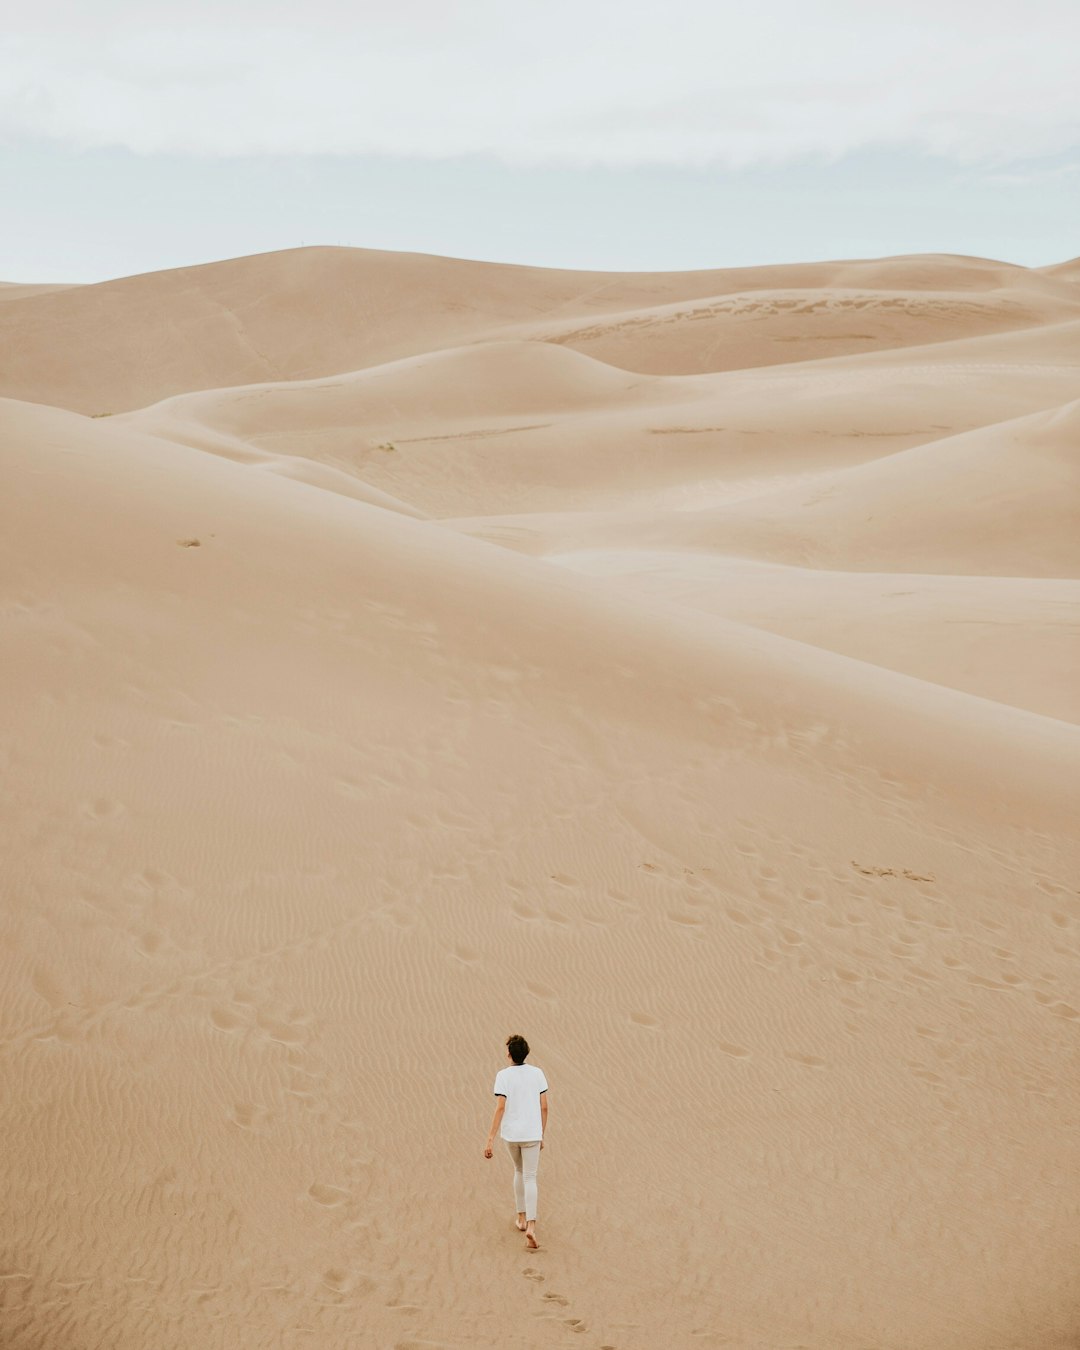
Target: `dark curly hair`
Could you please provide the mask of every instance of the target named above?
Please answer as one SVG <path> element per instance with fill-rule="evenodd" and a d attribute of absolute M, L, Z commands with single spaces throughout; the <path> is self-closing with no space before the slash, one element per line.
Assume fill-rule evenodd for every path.
<path fill-rule="evenodd" d="M 518 1034 L 513 1034 L 507 1039 L 506 1046 L 515 1065 L 522 1065 L 529 1054 L 530 1047 L 524 1037 Z"/>

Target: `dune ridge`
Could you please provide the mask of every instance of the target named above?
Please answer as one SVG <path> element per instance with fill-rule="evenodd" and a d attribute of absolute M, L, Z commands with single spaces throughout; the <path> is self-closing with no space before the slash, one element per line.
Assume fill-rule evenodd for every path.
<path fill-rule="evenodd" d="M 35 303 L 0 308 L 0 348 L 9 353 L 0 380 L 0 396 L 59 405 L 93 415 L 129 411 L 174 393 L 233 384 L 331 375 L 467 342 L 519 336 L 569 343 L 618 364 L 666 375 L 790 361 L 817 336 L 862 352 L 868 342 L 888 346 L 1037 325 L 1048 317 L 1080 316 L 1080 299 L 1070 273 L 1063 276 L 975 259 L 910 258 L 676 273 L 584 273 L 342 248 L 305 248 L 125 278 L 33 297 Z M 850 340 L 830 334 L 836 316 L 849 328 L 861 301 L 842 293 L 863 287 L 865 304 L 896 310 L 891 323 L 875 319 L 872 332 Z M 694 301 L 716 302 L 710 306 L 669 314 L 666 308 Z M 703 342 L 695 318 L 708 318 L 708 342 Z M 756 321 L 748 334 L 747 313 Z"/>
<path fill-rule="evenodd" d="M 0 1040 L 7 1090 L 0 1336 L 5 1346 L 441 1347 L 764 1347 L 1066 1350 L 1075 1344 L 1077 958 L 1080 954 L 1080 533 L 1080 298 L 1069 266 L 1036 270 L 944 256 L 638 277 L 558 272 L 348 250 L 305 250 L 38 294 L 0 304 L 0 329 L 16 354 L 0 389 L 0 609 L 12 691 L 0 717 L 5 783 Z M 502 1037 L 522 1029 L 552 1084 L 552 1126 L 541 1169 L 541 1251 L 525 1253 L 511 1220 L 507 1161 L 480 1157 Z M 852 313 L 872 335 L 844 349 Z"/>

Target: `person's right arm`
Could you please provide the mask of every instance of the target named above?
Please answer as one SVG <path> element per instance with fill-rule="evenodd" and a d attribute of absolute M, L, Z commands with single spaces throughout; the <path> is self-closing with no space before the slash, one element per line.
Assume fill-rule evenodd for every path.
<path fill-rule="evenodd" d="M 505 1108 L 505 1096 L 497 1095 L 491 1126 L 484 1150 L 484 1157 L 490 1159 L 493 1155 L 493 1143 L 502 1120 Z"/>
<path fill-rule="evenodd" d="M 541 1150 L 543 1147 L 544 1140 L 543 1136 L 546 1135 L 548 1116 L 548 1093 L 546 1090 L 541 1094 L 540 1100 L 542 1125 Z"/>

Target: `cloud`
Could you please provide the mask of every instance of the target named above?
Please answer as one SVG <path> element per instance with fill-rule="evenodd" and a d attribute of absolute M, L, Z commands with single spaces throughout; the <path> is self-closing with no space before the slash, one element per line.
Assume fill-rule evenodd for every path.
<path fill-rule="evenodd" d="M 44 138 L 81 147 L 122 146 L 136 152 L 213 156 L 264 154 L 377 154 L 421 157 L 494 156 L 513 164 L 746 165 L 810 156 L 839 156 L 869 146 L 904 146 L 965 163 L 996 164 L 1061 153 L 1080 142 L 1080 84 L 1075 75 L 1075 52 L 1080 49 L 1080 7 L 1072 0 L 1032 0 L 1028 3 L 911 0 L 891 8 L 845 0 L 764 0 L 757 8 L 721 0 L 575 0 L 354 1 L 312 0 L 301 8 L 271 0 L 145 4 L 145 0 L 100 0 L 91 11 L 81 0 L 42 0 L 7 25 L 0 79 L 0 138 Z"/>
<path fill-rule="evenodd" d="M 995 172 L 985 172 L 981 174 L 982 181 L 998 186 L 1015 186 L 1054 183 L 1080 177 L 1080 159 L 1064 163 L 1054 163 L 1049 165 L 1036 163 L 1014 169 Z"/>

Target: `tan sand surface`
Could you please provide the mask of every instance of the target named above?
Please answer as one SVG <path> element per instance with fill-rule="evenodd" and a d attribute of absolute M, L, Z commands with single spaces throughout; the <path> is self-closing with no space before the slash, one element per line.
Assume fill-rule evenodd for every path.
<path fill-rule="evenodd" d="M 0 303 L 29 298 L 73 288 L 61 283 L 47 284 L 49 283 L 35 284 L 0 282 Z"/>
<path fill-rule="evenodd" d="M 1080 317 L 1080 293 L 1075 276 L 963 258 L 908 258 L 661 274 L 572 272 L 342 248 L 307 248 L 125 278 L 37 297 L 34 305 L 0 306 L 0 396 L 60 405 L 93 415 L 126 411 L 180 392 L 267 380 L 303 379 L 349 371 L 462 343 L 520 336 L 563 342 L 618 365 L 659 374 L 689 374 L 980 335 Z"/>
<path fill-rule="evenodd" d="M 0 613 L 5 661 L 1 1048 L 5 1088 L 0 1344 L 15 1350 L 606 1348 L 610 1350 L 1072 1350 L 1078 1342 L 1080 1119 L 1080 287 L 1075 265 L 1036 271 L 947 256 L 643 277 L 563 273 L 345 250 L 303 250 L 35 295 L 0 305 L 6 394 L 0 401 Z M 522 1030 L 551 1083 L 551 1123 L 540 1171 L 540 1251 L 528 1254 L 514 1229 L 507 1158 L 482 1159 L 503 1038 Z"/>

